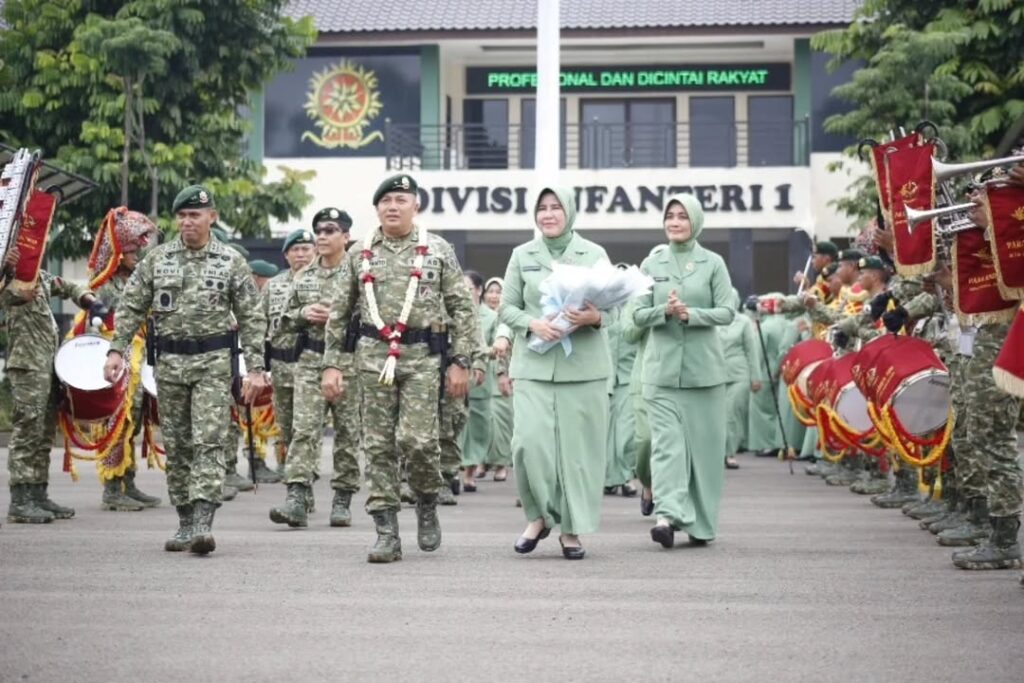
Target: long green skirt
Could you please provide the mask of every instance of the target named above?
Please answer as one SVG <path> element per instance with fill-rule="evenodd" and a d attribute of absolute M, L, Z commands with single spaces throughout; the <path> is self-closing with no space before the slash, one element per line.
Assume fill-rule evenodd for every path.
<path fill-rule="evenodd" d="M 484 398 L 470 398 L 468 421 L 462 432 L 462 467 L 480 465 L 486 461 L 492 441 L 492 422 L 491 397 Z"/>
<path fill-rule="evenodd" d="M 605 380 L 560 383 L 520 379 L 515 381 L 514 400 L 515 427 L 511 444 L 518 492 L 528 522 L 543 516 L 545 526 L 551 528 L 560 525 L 563 533 L 574 535 L 588 534 L 598 531 L 606 463 L 606 440 L 609 406 Z"/>
<path fill-rule="evenodd" d="M 778 419 L 773 401 L 771 385 L 765 383 L 759 392 L 749 394 L 749 409 L 747 446 L 750 451 L 776 450 L 782 446 L 782 439 Z"/>
<path fill-rule="evenodd" d="M 635 419 L 629 385 L 616 386 L 610 398 L 610 410 L 607 446 L 607 464 L 605 476 L 605 486 L 609 487 L 622 485 L 633 478 L 636 466 Z"/>
<path fill-rule="evenodd" d="M 507 466 L 512 464 L 512 449 L 511 445 L 513 432 L 513 397 L 491 396 L 492 435 L 489 450 L 485 463 L 494 466 Z"/>
<path fill-rule="evenodd" d="M 788 398 L 787 387 L 784 382 L 780 382 L 778 395 L 779 407 L 781 411 L 783 426 L 785 431 L 786 441 L 789 447 L 794 449 L 798 455 L 802 449 L 803 443 L 805 438 L 806 428 L 797 418 L 793 410 L 792 405 Z"/>
<path fill-rule="evenodd" d="M 633 403 L 635 424 L 636 458 L 636 476 L 645 488 L 651 488 L 651 434 L 648 420 L 647 407 L 641 391 L 635 389 L 631 394 L 631 399 Z"/>
<path fill-rule="evenodd" d="M 723 456 L 726 439 L 726 392 L 724 384 L 712 387 L 682 389 L 644 385 L 644 397 L 647 402 L 652 438 L 651 472 L 656 516 L 668 520 L 675 529 L 683 530 L 696 539 L 710 540 L 716 537 L 720 501 L 724 482 Z"/>
<path fill-rule="evenodd" d="M 727 425 L 725 455 L 730 456 L 736 454 L 747 441 L 749 407 L 750 383 L 745 381 L 730 382 L 725 385 L 727 409 Z"/>

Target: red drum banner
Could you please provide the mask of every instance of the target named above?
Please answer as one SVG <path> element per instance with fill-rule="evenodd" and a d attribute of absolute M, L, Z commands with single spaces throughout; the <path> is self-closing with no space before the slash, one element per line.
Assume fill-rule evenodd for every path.
<path fill-rule="evenodd" d="M 931 272 L 934 268 L 936 257 L 935 235 L 931 221 L 921 221 L 912 232 L 907 220 L 906 208 L 911 207 L 917 210 L 931 210 L 934 206 L 935 183 L 932 167 L 932 158 L 935 147 L 932 142 L 918 146 L 908 147 L 891 152 L 884 157 L 888 175 L 891 206 L 891 223 L 894 240 L 894 258 L 897 271 L 904 276 L 914 276 Z"/>
<path fill-rule="evenodd" d="M 1024 303 L 1016 315 L 1007 337 L 994 364 L 993 373 L 996 383 L 1003 391 L 1024 398 Z"/>
<path fill-rule="evenodd" d="M 892 222 L 890 209 L 891 205 L 888 176 L 885 160 L 886 154 L 892 151 L 906 148 L 918 144 L 919 137 L 916 133 L 893 141 L 893 142 L 874 146 L 871 150 L 870 160 L 882 211 L 886 223 L 891 226 Z"/>
<path fill-rule="evenodd" d="M 979 324 L 1009 322 L 1015 313 L 1016 303 L 1003 298 L 998 287 L 997 276 L 991 247 L 985 237 L 985 231 L 980 228 L 956 233 L 953 251 L 954 291 L 954 308 L 959 316 L 973 316 Z"/>
<path fill-rule="evenodd" d="M 34 190 L 29 199 L 18 233 L 16 245 L 19 253 L 19 257 L 12 286 L 17 289 L 30 290 L 35 288 L 44 257 L 49 233 L 57 203 L 56 196 L 45 192 Z"/>
<path fill-rule="evenodd" d="M 987 185 L 985 207 L 992 237 L 993 253 L 998 282 L 1005 298 L 1024 299 L 1024 186 L 1000 183 Z"/>

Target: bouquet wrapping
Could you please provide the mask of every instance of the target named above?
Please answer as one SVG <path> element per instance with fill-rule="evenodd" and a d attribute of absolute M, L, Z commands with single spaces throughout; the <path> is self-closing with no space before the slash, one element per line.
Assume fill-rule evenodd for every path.
<path fill-rule="evenodd" d="M 600 311 L 609 311 L 650 290 L 654 282 L 634 265 L 622 271 L 605 260 L 589 267 L 553 263 L 552 272 L 540 285 L 542 311 L 554 326 L 568 332 L 573 326 L 565 317 L 564 312 L 570 308 L 580 309 L 588 302 Z M 560 343 L 567 357 L 572 353 L 571 334 L 566 334 L 559 341 L 547 342 L 536 336 L 531 337 L 527 345 L 530 350 L 542 354 Z"/>

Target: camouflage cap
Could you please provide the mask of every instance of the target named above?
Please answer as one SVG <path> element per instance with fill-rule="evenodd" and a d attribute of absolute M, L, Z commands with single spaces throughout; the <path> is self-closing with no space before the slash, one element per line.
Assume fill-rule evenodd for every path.
<path fill-rule="evenodd" d="M 336 222 L 346 231 L 351 227 L 353 223 L 352 219 L 347 212 L 331 207 L 326 207 L 317 212 L 312 221 L 312 227 L 315 229 L 318 224 L 322 222 Z"/>
<path fill-rule="evenodd" d="M 839 256 L 839 249 L 833 242 L 825 240 L 816 242 L 814 248 L 814 254 L 830 256 L 835 259 Z"/>
<path fill-rule="evenodd" d="M 279 271 L 278 267 L 264 260 L 258 259 L 249 262 L 249 266 L 253 274 L 257 276 L 270 278 L 276 275 Z"/>
<path fill-rule="evenodd" d="M 887 270 L 886 265 L 882 259 L 876 256 L 867 256 L 860 259 L 858 265 L 861 270 L 869 269 L 872 270 L 879 270 L 883 271 Z"/>
<path fill-rule="evenodd" d="M 172 205 L 171 212 L 175 214 L 182 209 L 211 209 L 216 208 L 213 194 L 205 188 L 199 185 L 192 185 L 183 189 L 175 198 Z"/>
<path fill-rule="evenodd" d="M 858 249 L 853 248 L 849 249 L 845 249 L 839 252 L 839 261 L 851 261 L 859 263 L 860 260 L 865 257 L 865 253 Z"/>
<path fill-rule="evenodd" d="M 299 244 L 315 244 L 315 235 L 311 230 L 305 229 L 297 229 L 288 234 L 284 240 L 282 248 L 282 253 L 286 253 L 293 246 Z"/>
<path fill-rule="evenodd" d="M 418 185 L 415 180 L 411 176 L 404 174 L 398 174 L 390 177 L 384 180 L 378 187 L 373 196 L 373 205 L 376 206 L 384 195 L 390 192 L 399 192 L 408 193 L 416 196 L 418 192 Z"/>

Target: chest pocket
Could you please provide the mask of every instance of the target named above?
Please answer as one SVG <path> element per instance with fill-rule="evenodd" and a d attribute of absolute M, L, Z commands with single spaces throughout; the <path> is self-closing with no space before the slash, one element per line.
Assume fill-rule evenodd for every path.
<path fill-rule="evenodd" d="M 200 273 L 198 283 L 196 304 L 199 309 L 206 310 L 220 310 L 226 308 L 230 289 L 230 271 L 226 263 L 216 260 L 206 264 Z"/>
<path fill-rule="evenodd" d="M 442 273 L 443 264 L 440 258 L 432 256 L 427 256 L 424 261 L 422 283 L 437 288 L 440 284 Z"/>
<path fill-rule="evenodd" d="M 308 275 L 295 282 L 295 296 L 299 303 L 304 306 L 309 304 L 318 303 L 320 298 L 320 283 L 317 277 Z"/>
<path fill-rule="evenodd" d="M 174 260 L 166 260 L 157 264 L 154 269 L 154 278 L 153 287 L 154 293 L 152 307 L 155 312 L 172 312 L 177 310 L 182 293 L 184 278 L 184 272 L 180 265 Z"/>
<path fill-rule="evenodd" d="M 653 275 L 652 278 L 654 282 L 653 293 L 653 301 L 654 305 L 666 303 L 670 292 L 674 290 L 682 299 L 682 294 L 680 291 L 680 284 L 677 278 L 665 275 Z"/>

